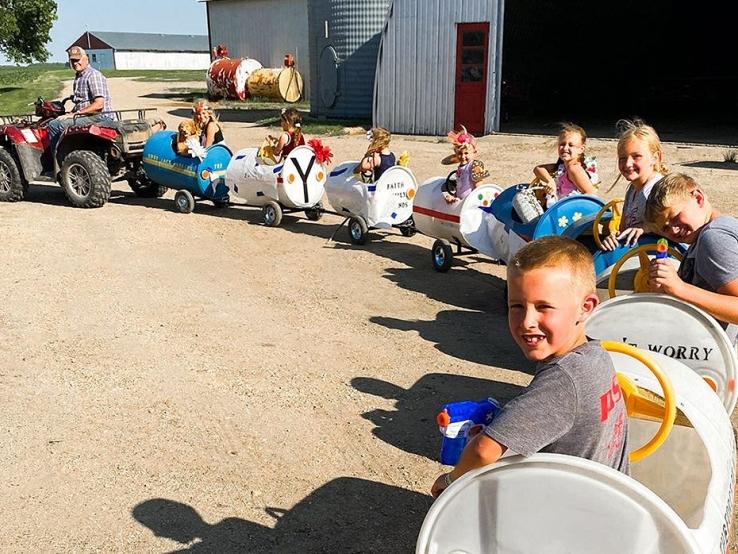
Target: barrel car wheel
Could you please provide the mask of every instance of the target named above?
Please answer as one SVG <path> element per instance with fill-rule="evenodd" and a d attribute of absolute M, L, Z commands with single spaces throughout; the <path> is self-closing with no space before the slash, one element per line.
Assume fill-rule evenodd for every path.
<path fill-rule="evenodd" d="M 442 239 L 437 239 L 432 246 L 432 261 L 434 269 L 439 272 L 447 272 L 451 267 L 453 259 L 453 251 L 449 241 Z"/>
<path fill-rule="evenodd" d="M 133 192 L 139 197 L 146 198 L 160 198 L 166 193 L 167 187 L 155 183 L 144 175 L 139 175 L 135 178 L 128 179 L 128 183 Z"/>
<path fill-rule="evenodd" d="M 273 201 L 271 201 L 263 206 L 262 210 L 262 214 L 264 222 L 267 226 L 274 227 L 279 226 L 282 220 L 283 213 L 281 208 L 279 204 Z"/>
<path fill-rule="evenodd" d="M 315 207 L 309 208 L 305 210 L 305 214 L 308 220 L 313 221 L 317 221 L 321 219 L 323 214 L 322 211 L 323 208 L 322 203 L 319 202 Z"/>
<path fill-rule="evenodd" d="M 361 245 L 366 244 L 368 237 L 368 227 L 364 219 L 360 217 L 352 217 L 349 221 L 348 225 L 349 239 L 352 244 Z"/>
<path fill-rule="evenodd" d="M 402 235 L 402 236 L 407 237 L 411 237 L 415 235 L 417 231 L 416 230 L 413 226 L 407 225 L 409 226 L 400 226 L 399 228 Z"/>
<path fill-rule="evenodd" d="M 185 214 L 189 214 L 193 211 L 195 206 L 195 202 L 194 198 L 190 192 L 186 190 L 180 190 L 175 193 L 174 201 L 178 212 Z"/>

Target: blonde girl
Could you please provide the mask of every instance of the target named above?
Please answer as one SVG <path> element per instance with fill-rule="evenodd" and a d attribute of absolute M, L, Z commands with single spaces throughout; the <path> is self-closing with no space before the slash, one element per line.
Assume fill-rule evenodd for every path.
<path fill-rule="evenodd" d="M 547 199 L 549 205 L 557 200 L 575 193 L 597 194 L 595 186 L 598 181 L 594 167 L 588 167 L 585 163 L 585 148 L 587 136 L 583 128 L 573 123 L 562 123 L 557 142 L 558 159 L 555 163 L 538 165 L 534 169 L 534 174 L 540 181 L 545 188 Z"/>
<path fill-rule="evenodd" d="M 213 109 L 206 99 L 199 99 L 194 104 L 192 109 L 193 115 L 193 119 L 198 129 L 201 145 L 206 148 L 214 144 L 220 143 L 224 142 L 224 137 L 219 123 Z"/>
<path fill-rule="evenodd" d="M 654 128 L 639 120 L 620 120 L 617 125 L 621 130 L 617 147 L 618 155 L 618 167 L 621 174 L 629 183 L 624 199 L 623 212 L 618 236 L 607 236 L 603 242 L 603 249 L 612 250 L 618 247 L 621 240 L 624 245 L 634 245 L 645 231 L 645 212 L 646 202 L 654 185 L 668 172 L 663 162 L 663 153 L 660 139 Z"/>
<path fill-rule="evenodd" d="M 389 148 L 391 138 L 391 134 L 386 128 L 376 127 L 367 132 L 367 137 L 371 142 L 358 167 L 362 175 L 367 175 L 372 182 L 376 182 L 385 171 L 396 164 L 396 158 Z"/>

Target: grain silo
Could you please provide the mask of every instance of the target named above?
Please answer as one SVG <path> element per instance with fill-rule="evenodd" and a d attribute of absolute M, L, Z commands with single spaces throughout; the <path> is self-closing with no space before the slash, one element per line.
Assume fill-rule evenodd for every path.
<path fill-rule="evenodd" d="M 391 0 L 308 0 L 308 9 L 310 40 L 310 78 L 314 85 L 310 92 L 311 112 L 315 115 L 337 118 L 371 118 L 372 112 L 375 73 L 381 32 Z"/>

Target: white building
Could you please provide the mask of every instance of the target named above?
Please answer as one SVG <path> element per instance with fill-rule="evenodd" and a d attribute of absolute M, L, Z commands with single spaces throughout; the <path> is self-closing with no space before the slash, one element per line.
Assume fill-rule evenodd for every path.
<path fill-rule="evenodd" d="M 155 70 L 208 69 L 211 59 L 207 35 L 171 35 L 148 33 L 135 33 L 90 31 L 85 33 L 69 46 L 79 46 L 86 49 L 91 65 L 98 69 L 151 69 Z"/>

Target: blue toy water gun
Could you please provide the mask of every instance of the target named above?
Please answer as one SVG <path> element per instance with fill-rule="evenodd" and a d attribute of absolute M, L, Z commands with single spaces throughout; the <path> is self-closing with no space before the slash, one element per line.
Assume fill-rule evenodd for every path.
<path fill-rule="evenodd" d="M 461 454 L 469 439 L 468 432 L 475 425 L 488 425 L 500 411 L 500 407 L 497 401 L 491 397 L 480 401 L 462 401 L 445 404 L 435 419 L 443 436 L 440 454 L 440 462 L 445 465 L 456 465 Z"/>
<path fill-rule="evenodd" d="M 656 243 L 656 259 L 664 259 L 668 257 L 668 241 L 664 238 L 660 238 Z"/>

